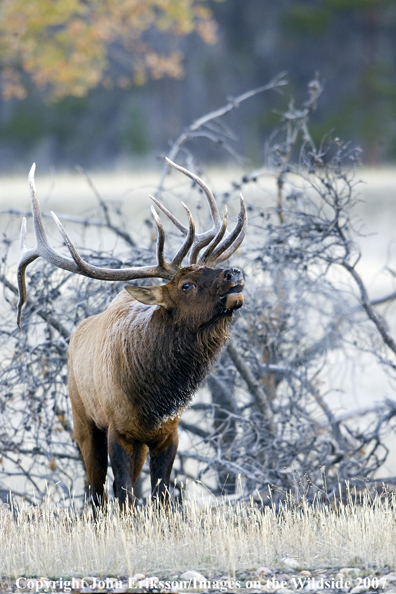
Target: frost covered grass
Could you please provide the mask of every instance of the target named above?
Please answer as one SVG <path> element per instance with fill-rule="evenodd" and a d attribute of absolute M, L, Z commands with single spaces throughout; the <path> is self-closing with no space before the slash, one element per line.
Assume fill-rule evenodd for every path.
<path fill-rule="evenodd" d="M 396 528 L 395 493 L 372 495 L 367 491 L 357 497 L 349 493 L 346 504 L 339 499 L 310 503 L 303 498 L 298 500 L 290 499 L 278 506 L 259 506 L 253 503 L 236 503 L 222 502 L 217 505 L 200 503 L 196 500 L 189 500 L 182 506 L 167 513 L 148 505 L 121 515 L 113 503 L 93 521 L 91 510 L 83 512 L 71 508 L 63 509 L 47 500 L 43 506 L 4 505 L 0 509 L 0 576 L 14 578 L 21 576 L 56 576 L 83 577 L 87 575 L 130 576 L 137 574 L 173 576 L 187 570 L 199 571 L 209 578 L 223 574 L 234 575 L 236 571 L 254 571 L 261 566 L 280 568 L 290 565 L 297 569 L 335 568 L 345 566 L 367 568 L 396 567 Z"/>

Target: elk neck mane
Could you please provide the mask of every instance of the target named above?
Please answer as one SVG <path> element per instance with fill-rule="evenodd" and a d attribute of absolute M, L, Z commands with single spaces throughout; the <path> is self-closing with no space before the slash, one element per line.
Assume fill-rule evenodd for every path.
<path fill-rule="evenodd" d="M 142 422 L 148 428 L 155 428 L 167 419 L 178 416 L 190 402 L 194 393 L 206 376 L 230 335 L 229 326 L 231 317 L 219 317 L 195 332 L 188 324 L 175 324 L 169 313 L 163 308 L 143 305 L 132 299 L 123 291 L 113 303 L 120 301 L 123 307 L 116 307 L 114 311 L 117 322 L 113 324 L 109 342 L 110 352 L 105 348 L 104 356 L 110 356 L 117 371 L 119 384 L 130 401 L 135 405 Z"/>

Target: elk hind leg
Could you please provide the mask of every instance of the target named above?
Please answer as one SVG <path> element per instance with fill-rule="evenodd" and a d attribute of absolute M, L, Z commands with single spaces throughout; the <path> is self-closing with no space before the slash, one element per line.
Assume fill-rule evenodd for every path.
<path fill-rule="evenodd" d="M 92 503 L 96 506 L 104 505 L 105 500 L 105 494 L 104 487 L 106 479 L 108 463 L 107 438 L 107 432 L 97 427 L 93 421 L 86 414 L 85 408 L 76 383 L 71 359 L 69 356 L 69 394 L 72 405 L 74 428 L 74 436 L 78 444 L 85 467 L 86 473 L 91 490 Z"/>
<path fill-rule="evenodd" d="M 104 487 L 106 479 L 108 462 L 107 441 L 107 437 L 106 432 L 100 429 L 92 423 L 86 424 L 83 431 L 76 431 L 76 422 L 74 422 L 75 426 L 75 436 L 79 446 L 84 463 L 89 484 L 92 491 L 91 495 L 94 506 L 100 506 L 104 504 L 105 500 L 105 496 Z"/>

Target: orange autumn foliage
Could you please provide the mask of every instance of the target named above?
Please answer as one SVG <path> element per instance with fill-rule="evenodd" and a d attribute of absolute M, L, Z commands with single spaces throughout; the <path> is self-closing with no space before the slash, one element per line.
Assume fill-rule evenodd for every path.
<path fill-rule="evenodd" d="M 60 2 L 53 0 L 0 0 L 0 75 L 1 93 L 4 98 L 25 98 L 30 83 L 45 90 L 52 99 L 59 99 L 66 95 L 83 96 L 92 88 L 101 83 L 108 87 L 116 84 L 124 88 L 134 83 L 142 84 L 150 77 L 159 78 L 165 75 L 178 79 L 183 76 L 182 53 L 177 49 L 167 53 L 156 52 L 144 38 L 144 33 L 150 30 L 175 36 L 184 36 L 195 31 L 208 43 L 216 42 L 216 25 L 204 0 L 64 0 Z M 122 67 L 122 74 L 113 75 L 110 62 L 116 62 Z"/>

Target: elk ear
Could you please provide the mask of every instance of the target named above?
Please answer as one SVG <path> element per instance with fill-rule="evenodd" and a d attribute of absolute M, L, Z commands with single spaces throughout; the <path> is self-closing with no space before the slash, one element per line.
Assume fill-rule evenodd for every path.
<path fill-rule="evenodd" d="M 144 304 L 149 305 L 157 305 L 169 310 L 169 304 L 165 303 L 164 295 L 163 286 L 156 286 L 138 287 L 126 285 L 125 290 L 134 298 L 138 301 Z"/>

